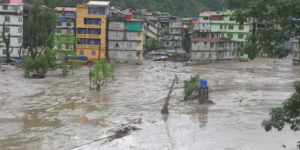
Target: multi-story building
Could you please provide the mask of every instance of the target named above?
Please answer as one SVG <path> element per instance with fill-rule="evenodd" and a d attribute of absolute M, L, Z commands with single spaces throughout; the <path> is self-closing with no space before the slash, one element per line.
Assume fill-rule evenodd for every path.
<path fill-rule="evenodd" d="M 159 17 L 160 25 L 159 27 L 161 27 L 161 32 L 160 32 L 162 37 L 161 39 L 163 43 L 165 48 L 168 48 L 181 47 L 182 43 L 182 35 L 181 31 L 182 27 L 181 22 L 179 17 L 167 16 L 161 16 L 163 17 Z"/>
<path fill-rule="evenodd" d="M 1 32 L 6 32 L 6 35 L 10 34 L 11 38 L 10 39 L 10 45 L 11 57 L 20 57 L 18 56 L 25 54 L 21 52 L 23 40 L 23 12 L 23 5 L 22 0 L 3 0 L 1 1 L 0 2 L 0 18 Z M 6 53 L 7 53 L 6 49 L 3 43 L 2 42 L 3 47 L 1 48 L 0 57 L 6 57 Z M 2 28 L 5 23 L 5 27 L 3 31 Z"/>
<path fill-rule="evenodd" d="M 76 8 L 66 7 L 56 7 L 55 9 L 57 17 L 58 17 L 58 21 L 56 29 L 56 35 L 58 35 L 66 33 L 71 33 L 75 35 L 76 23 Z"/>
<path fill-rule="evenodd" d="M 232 49 L 233 49 L 239 46 L 237 42 L 231 41 L 231 39 L 220 38 L 220 33 L 201 33 L 201 37 L 196 37 L 198 38 L 192 37 L 191 40 L 191 60 L 194 61 L 202 61 L 213 62 L 221 60 L 231 60 L 236 59 L 236 57 L 232 55 Z"/>
<path fill-rule="evenodd" d="M 245 40 L 249 33 L 249 26 L 250 26 L 249 22 L 246 22 L 242 25 L 241 25 L 237 22 L 233 16 L 231 16 L 232 12 L 224 12 L 223 14 L 211 15 L 211 32 L 220 33 L 220 38 L 229 38 L 233 41 L 240 42 L 241 44 L 245 42 Z"/>
<path fill-rule="evenodd" d="M 78 39 L 76 47 L 76 52 L 78 56 L 87 56 L 89 60 L 98 60 L 105 57 L 106 43 L 106 27 L 107 17 L 109 13 L 109 3 L 111 2 L 105 1 L 91 1 L 86 4 L 81 4 L 77 5 L 76 22 L 76 36 Z"/>
<path fill-rule="evenodd" d="M 214 14 L 218 14 L 215 12 L 202 12 L 204 13 L 200 13 L 199 24 L 199 31 L 202 32 L 211 32 L 211 15 Z"/>
<path fill-rule="evenodd" d="M 132 13 L 125 13 L 126 17 L 115 17 L 113 16 L 109 18 L 109 22 L 108 27 L 109 28 L 108 35 L 108 56 L 110 60 L 114 60 L 118 62 L 127 62 L 142 63 L 143 45 L 144 33 L 143 24 L 144 20 L 132 19 Z"/>

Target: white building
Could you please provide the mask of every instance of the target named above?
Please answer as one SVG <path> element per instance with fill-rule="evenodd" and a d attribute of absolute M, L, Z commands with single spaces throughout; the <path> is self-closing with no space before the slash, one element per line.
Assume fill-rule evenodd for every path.
<path fill-rule="evenodd" d="M 21 52 L 21 51 L 23 40 L 23 5 L 22 0 L 2 0 L 0 4 L 0 20 L 1 30 L 0 28 L 1 33 L 5 32 L 7 36 L 9 33 L 11 37 L 10 40 L 10 45 L 11 57 L 19 57 L 20 54 L 22 56 L 25 53 Z M 5 45 L 4 43 L 0 44 L 2 45 L 0 53 L 0 57 L 6 57 L 6 50 Z M 5 27 L 4 31 L 2 28 L 4 23 L 6 27 Z"/>
<path fill-rule="evenodd" d="M 75 36 L 75 30 L 76 12 L 76 8 L 66 7 L 56 7 L 55 10 L 58 17 L 58 21 L 56 34 L 58 35 L 69 32 L 73 33 Z"/>
<path fill-rule="evenodd" d="M 199 22 L 200 22 L 198 28 L 199 31 L 202 32 L 210 32 L 211 30 L 211 13 L 203 12 L 205 13 L 200 13 L 200 17 Z"/>

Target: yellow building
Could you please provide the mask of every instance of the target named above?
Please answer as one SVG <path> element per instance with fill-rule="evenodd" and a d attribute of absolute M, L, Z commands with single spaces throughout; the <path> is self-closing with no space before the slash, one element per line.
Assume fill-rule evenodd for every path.
<path fill-rule="evenodd" d="M 89 60 L 94 60 L 92 61 L 98 60 L 104 57 L 105 57 L 106 41 L 106 19 L 109 13 L 109 3 L 111 2 L 105 1 L 91 1 L 84 5 L 77 5 L 76 29 L 77 44 L 76 45 L 76 54 L 79 56 L 87 56 Z"/>

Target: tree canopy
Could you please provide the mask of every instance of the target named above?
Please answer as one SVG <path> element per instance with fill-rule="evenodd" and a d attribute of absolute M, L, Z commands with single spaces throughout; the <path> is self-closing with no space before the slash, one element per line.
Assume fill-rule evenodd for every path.
<path fill-rule="evenodd" d="M 122 8 L 122 9 L 131 8 L 132 10 L 139 9 L 143 7 L 146 7 L 156 11 L 168 12 L 173 15 L 184 17 L 195 17 L 199 16 L 199 12 L 201 11 L 210 10 L 221 10 L 223 5 L 223 0 L 169 0 L 162 0 L 164 1 L 158 0 L 110 0 L 110 5 L 113 6 L 118 6 Z M 81 4 L 85 2 L 88 2 L 90 0 L 44 0 L 44 4 L 47 6 L 52 8 L 57 7 L 76 7 L 77 4 Z M 31 0 L 25 0 L 28 1 L 33 1 Z M 103 0 L 106 1 L 108 0 Z"/>
<path fill-rule="evenodd" d="M 300 35 L 300 1 L 298 0 L 241 0 L 227 0 L 228 4 L 235 10 L 234 14 L 237 22 L 243 23 L 251 18 L 257 20 L 257 22 L 263 23 L 265 21 L 270 21 L 275 23 L 280 26 L 275 26 L 256 30 L 255 34 L 249 35 L 246 42 L 239 52 L 248 54 L 249 58 L 253 59 L 261 52 L 267 53 L 270 56 L 282 58 L 287 56 L 290 52 L 282 46 L 283 42 L 287 41 L 291 38 L 296 37 Z"/>

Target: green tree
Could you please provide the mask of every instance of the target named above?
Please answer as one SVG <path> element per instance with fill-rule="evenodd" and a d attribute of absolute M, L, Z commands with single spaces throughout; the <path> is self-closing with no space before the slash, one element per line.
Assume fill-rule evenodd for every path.
<path fill-rule="evenodd" d="M 259 53 L 267 53 L 269 56 L 274 57 L 284 58 L 289 54 L 289 50 L 286 49 L 282 46 L 283 42 L 288 40 L 293 37 L 300 35 L 300 30 L 299 26 L 300 24 L 299 20 L 300 16 L 299 9 L 300 1 L 288 0 L 246 0 L 248 1 L 240 0 L 227 0 L 230 6 L 236 10 L 234 14 L 236 21 L 242 24 L 250 19 L 254 19 L 258 22 L 271 21 L 275 21 L 281 28 L 271 27 L 257 30 L 256 31 L 254 27 L 255 34 L 248 35 L 246 42 L 243 47 L 236 50 L 235 54 L 240 54 L 244 53 L 248 55 L 250 59 L 254 59 Z M 281 11 L 283 10 L 289 10 L 287 11 Z"/>
<path fill-rule="evenodd" d="M 6 55 L 6 62 L 9 63 L 10 61 L 10 55 L 12 51 L 11 49 L 10 51 L 10 37 L 11 37 L 10 33 L 6 35 L 5 32 L 6 26 L 4 22 L 2 26 L 2 31 L 1 35 L 2 41 L 5 45 Z"/>
<path fill-rule="evenodd" d="M 55 61 L 56 53 L 53 49 L 54 45 L 54 30 L 56 27 L 56 17 L 55 13 L 52 9 L 44 8 L 42 0 L 33 0 L 33 6 L 30 10 L 31 15 L 30 19 L 24 21 L 23 30 L 24 31 L 23 38 L 23 47 L 28 49 L 29 56 L 24 61 L 24 76 L 28 78 L 30 73 L 35 73 L 43 75 L 47 73 L 48 69 L 55 69 Z"/>
<path fill-rule="evenodd" d="M 286 124 L 290 125 L 290 129 L 294 131 L 299 131 L 300 127 L 300 118 L 299 120 L 300 113 L 300 109 L 299 111 L 300 105 L 300 81 L 298 81 L 294 83 L 294 87 L 296 90 L 296 91 L 292 96 L 291 98 L 284 102 L 282 107 L 272 108 L 270 112 L 270 114 L 271 118 L 269 120 L 265 120 L 262 122 L 262 126 L 264 127 L 266 131 L 270 131 L 273 128 L 278 129 L 276 130 L 281 131 L 284 127 Z"/>
<path fill-rule="evenodd" d="M 154 50 L 157 50 L 163 47 L 163 43 L 160 41 L 156 39 L 152 38 L 149 38 L 145 40 L 144 47 L 144 54 L 148 53 Z"/>
<path fill-rule="evenodd" d="M 108 83 L 112 82 L 116 80 L 115 74 L 115 70 L 114 65 L 116 63 L 112 62 L 111 63 L 106 59 L 102 59 L 94 64 L 93 68 L 90 72 L 90 78 L 92 82 L 96 85 L 96 89 L 99 90 L 100 90 L 100 87 L 105 84 Z"/>
<path fill-rule="evenodd" d="M 76 51 L 74 47 L 74 44 L 75 46 L 77 40 L 73 33 L 69 32 L 68 32 L 55 37 L 55 50 L 57 51 L 56 58 L 56 63 L 55 63 L 57 67 L 58 68 L 62 70 L 62 74 L 63 76 L 67 76 L 69 72 L 76 70 L 74 69 L 78 69 L 81 67 L 81 63 L 79 62 L 72 62 L 70 66 L 67 58 L 71 58 L 76 56 Z M 71 57 L 68 57 L 69 56 Z"/>
<path fill-rule="evenodd" d="M 200 86 L 200 76 L 198 75 L 194 75 L 196 76 L 191 76 L 189 80 L 185 80 L 184 83 L 184 93 L 185 95 L 184 100 L 192 100 L 196 93 L 197 94 L 199 92 Z"/>
<path fill-rule="evenodd" d="M 270 56 L 274 56 L 282 58 L 288 55 L 288 51 L 280 46 L 284 41 L 288 40 L 293 37 L 300 35 L 300 20 L 299 22 L 300 14 L 300 0 L 232 0 L 227 0 L 230 6 L 236 10 L 234 14 L 238 22 L 242 23 L 246 21 L 251 18 L 255 18 L 258 22 L 269 21 L 276 21 L 280 28 L 274 28 L 257 30 L 256 32 L 248 37 L 246 42 L 243 47 L 239 49 L 237 53 L 244 53 L 248 54 L 249 58 L 253 59 L 261 52 L 265 52 Z M 296 92 L 293 96 L 283 103 L 283 107 L 271 108 L 270 113 L 271 118 L 262 122 L 262 126 L 264 127 L 266 131 L 270 131 L 273 127 L 278 130 L 282 130 L 287 123 L 293 131 L 298 131 L 300 126 L 300 122 L 299 118 L 300 114 L 299 107 L 300 109 L 300 83 L 298 80 L 294 85 Z"/>
<path fill-rule="evenodd" d="M 189 31 L 190 30 L 186 29 L 184 31 L 184 38 L 182 42 L 183 48 L 188 54 L 190 50 L 191 37 L 190 39 L 190 36 Z"/>

